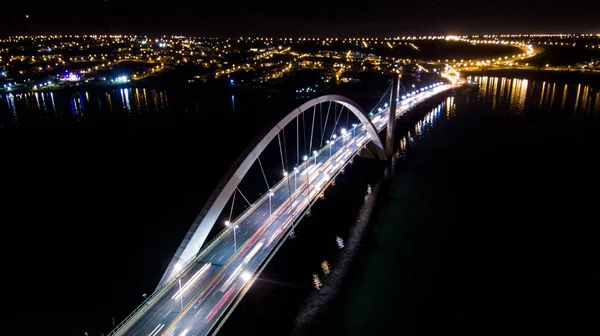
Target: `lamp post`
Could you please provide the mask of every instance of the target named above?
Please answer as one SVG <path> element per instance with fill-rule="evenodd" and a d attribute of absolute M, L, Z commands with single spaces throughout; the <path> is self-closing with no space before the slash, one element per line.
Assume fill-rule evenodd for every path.
<path fill-rule="evenodd" d="M 347 131 L 344 127 L 343 129 L 342 127 L 341 132 L 343 140 L 343 145 L 345 146 L 346 139 L 346 135 Z"/>
<path fill-rule="evenodd" d="M 329 145 L 329 158 L 331 158 L 332 152 L 331 154 L 332 149 L 333 141 L 328 140 L 327 139 L 326 144 Z"/>
<path fill-rule="evenodd" d="M 181 277 L 178 277 L 179 289 L 180 295 L 181 309 L 183 312 L 183 296 L 181 292 L 182 287 L 181 284 Z"/>
<path fill-rule="evenodd" d="M 313 151 L 314 160 L 315 168 L 316 166 L 318 153 L 315 149 L 315 151 Z M 307 174 L 306 178 L 307 180 L 307 185 L 310 186 L 310 174 Z M 316 172 L 316 168 L 315 171 L 313 172 Z"/>
<path fill-rule="evenodd" d="M 228 227 L 232 227 L 234 239 L 234 252 L 237 252 L 236 232 L 236 230 L 238 227 L 238 225 L 234 225 L 232 226 L 232 224 L 228 219 L 227 221 L 226 219 L 225 224 Z"/>
<path fill-rule="evenodd" d="M 299 171 L 297 167 L 294 167 L 294 190 L 298 189 L 297 188 L 297 175 L 298 171 Z"/>
<path fill-rule="evenodd" d="M 283 175 L 286 180 L 288 188 L 288 193 L 291 198 L 291 188 L 290 183 L 289 174 L 286 170 L 285 172 L 284 170 Z"/>
<path fill-rule="evenodd" d="M 274 194 L 271 189 L 269 192 L 269 213 L 271 216 L 272 212 L 272 204 L 271 197 L 275 195 Z"/>
<path fill-rule="evenodd" d="M 180 298 L 181 304 L 181 309 L 183 312 L 183 304 L 182 299 L 183 301 L 183 296 L 181 292 L 181 287 L 182 289 L 181 282 L 181 276 L 182 274 L 178 272 L 180 271 L 182 267 L 181 264 L 177 263 L 174 267 L 175 272 L 177 272 L 176 278 L 178 279 L 179 287 Z"/>

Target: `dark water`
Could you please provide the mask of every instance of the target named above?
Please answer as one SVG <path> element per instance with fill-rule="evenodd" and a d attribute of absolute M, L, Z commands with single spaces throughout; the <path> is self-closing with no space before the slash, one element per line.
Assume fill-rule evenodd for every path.
<path fill-rule="evenodd" d="M 347 179 L 336 188 L 354 184 L 354 203 L 350 204 L 333 188 L 328 199 L 319 204 L 328 209 L 318 220 L 302 222 L 297 239 L 287 243 L 245 298 L 222 330 L 223 334 L 370 335 L 424 334 L 481 334 L 562 329 L 568 331 L 592 328 L 593 314 L 587 307 L 599 294 L 594 285 L 599 276 L 592 266 L 599 250 L 593 244 L 595 203 L 600 199 L 595 191 L 600 186 L 595 155 L 600 144 L 599 89 L 583 85 L 516 79 L 483 77 L 480 92 L 461 94 L 443 100 L 437 109 L 421 108 L 398 124 L 403 143 L 395 167 L 387 169 L 367 161 L 360 161 L 347 172 Z M 351 234 L 367 183 L 381 187 L 360 249 L 343 281 L 329 279 L 318 266 L 325 259 L 335 269 L 339 260 L 333 244 L 334 234 L 346 238 Z M 309 272 L 320 275 L 327 289 L 317 292 L 312 286 Z M 336 221 L 330 209 L 342 209 L 347 218 Z M 332 290 L 338 291 L 333 300 L 328 297 Z M 306 325 L 305 316 L 312 318 L 312 325 Z"/>
<path fill-rule="evenodd" d="M 346 280 L 335 304 L 331 305 L 316 334 L 342 335 L 493 334 L 585 333 L 595 328 L 596 312 L 593 303 L 599 299 L 597 262 L 598 252 L 596 220 L 599 180 L 597 155 L 600 142 L 599 90 L 584 85 L 483 77 L 480 92 L 455 96 L 431 127 L 408 146 L 389 178 L 383 179 L 377 213 L 372 219 L 363 249 L 350 277 Z"/>
<path fill-rule="evenodd" d="M 15 277 L 3 277 L 2 284 L 11 289 L 4 296 L 10 309 L 1 317 L 18 332 L 48 335 L 79 335 L 86 331 L 92 336 L 111 330 L 113 316 L 117 324 L 142 301 L 142 295 L 154 289 L 172 255 L 200 209 L 223 175 L 246 145 L 268 124 L 279 120 L 302 102 L 293 96 L 275 92 L 240 92 L 222 88 L 205 88 L 200 91 L 161 91 L 145 89 L 6 95 L 0 97 L 2 208 L 0 218 L 4 231 L 1 244 L 4 266 Z M 281 176 L 278 156 L 262 157 L 268 176 Z M 269 169 L 276 166 L 275 175 L 269 175 Z M 242 186 L 246 196 L 253 192 Z M 307 285 L 298 277 L 299 287 Z M 367 107 L 370 101 L 368 97 L 362 100 Z M 326 212 L 317 206 L 314 213 Z M 383 93 L 370 92 L 375 98 Z M 262 175 L 257 180 L 263 186 Z"/>
<path fill-rule="evenodd" d="M 444 100 L 437 117 L 419 123 L 431 108 L 419 111 L 399 124 L 401 133 L 413 136 L 389 180 L 382 177 L 385 165 L 359 159 L 313 209 L 313 216 L 303 221 L 296 231 L 297 238 L 287 241 L 222 329 L 222 334 L 290 334 L 297 314 L 311 304 L 312 274 L 321 272 L 320 262 L 327 260 L 334 266 L 338 252 L 335 236 L 347 238 L 363 203 L 366 184 L 382 183 L 376 207 L 360 252 L 336 299 L 323 310 L 310 334 L 424 334 L 454 331 L 469 333 L 517 330 L 522 322 L 533 332 L 551 316 L 555 324 L 577 314 L 584 322 L 594 310 L 582 309 L 598 295 L 590 284 L 598 281 L 593 258 L 598 252 L 592 242 L 593 210 L 598 199 L 595 157 L 600 140 L 598 90 L 584 85 L 483 78 L 481 91 Z M 113 316 L 117 324 L 153 289 L 163 269 L 206 198 L 239 153 L 262 127 L 298 106 L 296 98 L 274 93 L 233 93 L 226 90 L 195 92 L 171 92 L 136 89 L 123 91 L 2 96 L 0 100 L 2 205 L 2 254 L 7 276 L 3 277 L 6 311 L 1 320 L 17 330 L 34 330 L 43 335 L 96 335 L 110 331 Z M 580 302 L 572 297 L 590 298 Z"/>

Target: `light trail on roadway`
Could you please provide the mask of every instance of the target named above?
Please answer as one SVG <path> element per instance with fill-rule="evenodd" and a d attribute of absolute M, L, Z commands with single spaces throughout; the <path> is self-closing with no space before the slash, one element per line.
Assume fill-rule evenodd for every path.
<path fill-rule="evenodd" d="M 130 321 L 125 327 L 109 335 L 154 336 L 163 335 L 186 336 L 206 335 L 213 330 L 231 305 L 242 298 L 245 291 L 276 247 L 284 240 L 293 226 L 326 189 L 335 177 L 371 139 L 364 125 L 359 125 L 337 135 L 322 148 L 306 159 L 298 168 L 291 172 L 239 217 L 230 224 L 228 231 L 211 244 L 169 284 Z M 399 101 L 396 114 L 398 118 L 416 105 L 439 93 L 450 89 L 452 85 L 436 84 L 425 90 L 408 93 Z M 387 126 L 389 107 L 373 113 L 371 119 L 378 132 Z"/>

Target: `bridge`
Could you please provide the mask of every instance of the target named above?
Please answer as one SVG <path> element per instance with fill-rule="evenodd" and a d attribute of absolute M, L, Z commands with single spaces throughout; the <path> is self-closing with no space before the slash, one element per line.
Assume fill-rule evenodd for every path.
<path fill-rule="evenodd" d="M 275 125 L 265 130 L 248 146 L 219 183 L 189 230 L 167 269 L 156 290 L 108 335 L 142 335 L 147 336 L 170 335 L 185 336 L 215 334 L 295 227 L 329 186 L 335 183 L 335 178 L 357 155 L 385 160 L 392 155 L 394 121 L 415 106 L 438 94 L 449 90 L 455 86 L 441 82 L 398 94 L 398 82 L 396 78 L 373 109 L 368 113 L 350 99 L 339 95 L 325 95 L 308 101 L 289 113 Z M 242 191 L 240 185 L 251 169 L 263 177 L 266 185 L 264 193 L 251 203 Z M 269 160 L 280 164 L 278 182 L 270 186 L 267 176 L 273 172 L 262 163 Z M 224 228 L 210 240 L 206 241 L 215 224 Z M 234 210 L 244 203 L 246 207 L 234 216 Z M 387 128 L 384 142 L 379 135 Z"/>

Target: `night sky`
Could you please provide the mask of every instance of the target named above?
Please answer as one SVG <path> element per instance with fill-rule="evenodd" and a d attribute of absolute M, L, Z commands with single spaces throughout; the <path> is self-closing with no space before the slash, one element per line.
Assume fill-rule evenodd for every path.
<path fill-rule="evenodd" d="M 463 0 L 459 1 L 391 1 L 387 0 L 275 1 L 119 1 L 115 0 L 67 1 L 36 1 L 14 1 L 3 3 L 0 24 L 0 34 L 75 33 L 129 33 L 159 35 L 164 34 L 179 34 L 203 36 L 246 36 L 250 35 L 281 36 L 392 36 L 407 34 L 464 34 L 525 32 L 530 33 L 568 32 L 583 33 L 599 33 L 600 24 L 596 19 L 599 12 L 593 0 L 574 0 L 559 6 L 550 1 L 520 1 L 514 0 L 492 1 Z"/>

